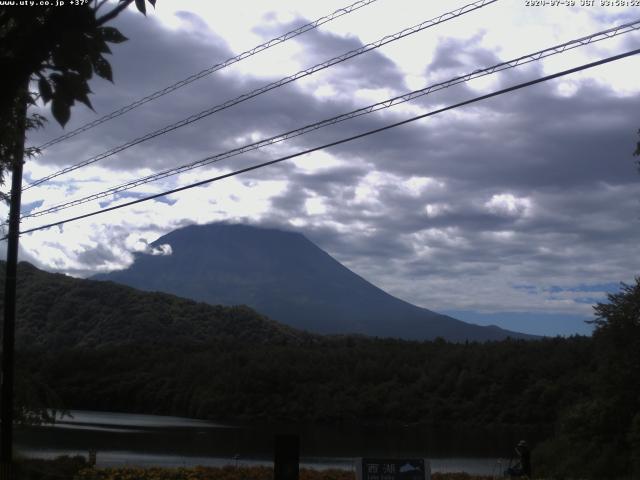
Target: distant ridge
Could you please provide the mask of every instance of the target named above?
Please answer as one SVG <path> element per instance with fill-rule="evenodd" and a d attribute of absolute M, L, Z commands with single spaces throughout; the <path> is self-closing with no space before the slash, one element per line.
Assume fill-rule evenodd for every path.
<path fill-rule="evenodd" d="M 27 262 L 20 262 L 18 269 L 16 339 L 18 348 L 38 349 L 54 351 L 76 348 L 92 349 L 127 345 L 190 344 L 224 340 L 256 344 L 298 344 L 313 340 L 310 335 L 270 320 L 245 306 L 226 307 L 209 305 L 163 293 L 142 292 L 130 287 L 113 283 L 80 279 L 42 271 Z M 0 261 L 0 305 L 4 300 L 4 278 L 6 263 Z"/>
<path fill-rule="evenodd" d="M 323 334 L 360 334 L 416 340 L 427 340 L 441 337 L 450 341 L 480 341 L 535 337 L 490 326 L 474 325 L 418 307 L 388 294 L 348 269 L 299 233 L 237 224 L 216 223 L 207 225 L 192 225 L 169 233 L 151 244 L 151 248 L 160 251 L 163 245 L 170 245 L 172 253 L 163 255 L 137 254 L 134 263 L 127 269 L 94 276 L 95 280 L 109 280 L 144 290 L 165 292 L 211 304 L 233 305 L 244 304 L 278 321 L 296 328 Z"/>

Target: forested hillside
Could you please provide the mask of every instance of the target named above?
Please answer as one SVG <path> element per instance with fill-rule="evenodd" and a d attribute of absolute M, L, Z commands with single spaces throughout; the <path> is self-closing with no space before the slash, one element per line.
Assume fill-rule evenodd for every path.
<path fill-rule="evenodd" d="M 221 420 L 283 420 L 333 422 L 455 423 L 484 425 L 503 424 L 552 425 L 561 411 L 586 394 L 593 361 L 593 344 L 589 338 L 551 339 L 537 341 L 509 340 L 501 342 L 452 344 L 444 341 L 418 342 L 350 336 L 326 337 L 304 333 L 271 321 L 246 307 L 211 306 L 166 294 L 145 292 L 112 283 L 83 280 L 43 272 L 24 262 L 19 265 L 17 344 L 24 357 L 19 364 L 26 375 L 52 387 L 67 408 L 163 413 Z"/>
<path fill-rule="evenodd" d="M 93 348 L 140 343 L 148 344 L 177 342 L 199 343 L 228 338 L 240 342 L 299 342 L 310 336 L 304 333 L 270 320 L 247 307 L 242 306 L 232 307 L 214 306 L 162 293 L 142 292 L 132 288 L 107 282 L 78 279 L 63 275 L 44 272 L 25 262 L 20 262 L 18 275 L 16 336 L 18 349 L 39 349 L 58 350 L 78 347 Z M 5 262 L 0 262 L 0 304 L 3 300 Z"/>

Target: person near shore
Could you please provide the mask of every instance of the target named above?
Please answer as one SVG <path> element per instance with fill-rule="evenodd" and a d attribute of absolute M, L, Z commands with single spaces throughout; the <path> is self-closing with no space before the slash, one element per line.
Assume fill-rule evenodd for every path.
<path fill-rule="evenodd" d="M 513 466 L 508 468 L 505 472 L 505 476 L 512 477 L 531 477 L 531 469 L 530 452 L 526 441 L 522 440 L 516 445 L 515 450 L 518 456 L 518 462 Z"/>

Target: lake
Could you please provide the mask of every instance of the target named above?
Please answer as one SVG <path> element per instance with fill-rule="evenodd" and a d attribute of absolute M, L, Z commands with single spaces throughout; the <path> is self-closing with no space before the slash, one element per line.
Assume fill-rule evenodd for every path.
<path fill-rule="evenodd" d="M 50 458 L 61 455 L 87 455 L 89 449 L 97 450 L 97 466 L 174 466 L 272 465 L 274 435 L 280 433 L 296 433 L 300 435 L 301 466 L 313 468 L 333 468 L 352 469 L 356 457 L 423 457 L 429 459 L 434 472 L 465 472 L 473 474 L 494 475 L 505 467 L 504 462 L 499 465 L 498 458 L 510 457 L 514 445 L 523 438 L 534 443 L 544 437 L 543 432 L 502 429 L 429 429 L 416 427 L 285 425 L 225 425 L 194 419 L 149 415 L 80 411 L 70 411 L 72 417 L 65 417 L 52 426 L 24 427 L 15 430 L 16 452 L 29 457 Z"/>

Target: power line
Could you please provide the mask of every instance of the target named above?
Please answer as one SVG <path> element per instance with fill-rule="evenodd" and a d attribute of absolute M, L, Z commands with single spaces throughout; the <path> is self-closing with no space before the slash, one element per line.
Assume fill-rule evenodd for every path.
<path fill-rule="evenodd" d="M 460 76 L 417 90 L 343 114 L 311 124 L 274 136 L 190 163 L 133 180 L 97 193 L 50 207 L 43 210 L 21 216 L 22 219 L 46 215 L 131 189 L 144 184 L 227 159 L 257 149 L 293 138 L 324 127 L 394 106 L 458 84 L 545 58 L 565 51 L 619 35 L 640 29 L 640 18 L 638 20 L 621 25 L 523 56 Z"/>
<path fill-rule="evenodd" d="M 351 13 L 378 0 L 360 0 L 350 5 L 339 9 L 328 15 L 324 16 L 255 47 L 225 61 L 212 66 L 129 104 L 102 117 L 40 145 L 38 149 L 42 150 L 120 116 L 136 108 L 185 86 L 193 82 L 238 62 L 320 26 L 342 16 Z"/>
<path fill-rule="evenodd" d="M 380 47 L 386 44 L 481 8 L 499 0 L 478 0 L 456 10 L 442 14 L 436 18 L 428 20 L 363 46 L 299 72 L 239 96 L 226 102 L 202 111 L 176 123 L 169 125 L 86 160 L 60 170 L 33 182 L 24 188 L 23 191 L 43 183 L 51 179 L 94 163 L 141 143 L 195 122 L 201 119 L 267 92 L 362 54 Z"/>
<path fill-rule="evenodd" d="M 378 133 L 450 110 L 464 106 L 550 80 L 625 58 L 640 53 L 640 48 L 559 72 L 480 96 L 401 121 L 346 138 L 272 160 L 204 180 L 125 203 L 95 211 L 56 222 L 25 230 L 21 234 L 29 233 L 61 225 L 93 216 L 151 200 L 214 182 L 268 166 L 317 151 L 335 146 Z M 6 240 L 6 236 L 0 240 Z"/>

